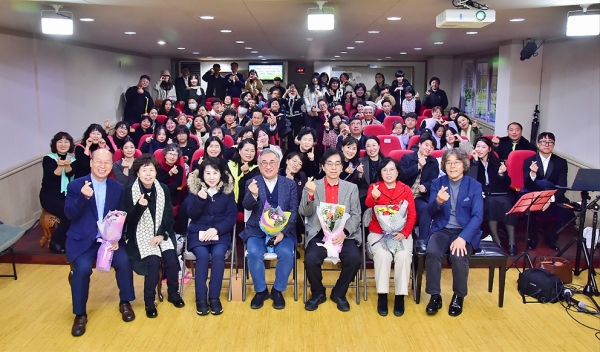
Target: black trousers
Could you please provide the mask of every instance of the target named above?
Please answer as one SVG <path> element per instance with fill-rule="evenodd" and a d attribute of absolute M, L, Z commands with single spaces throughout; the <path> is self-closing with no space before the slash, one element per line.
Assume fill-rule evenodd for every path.
<path fill-rule="evenodd" d="M 165 276 L 167 280 L 168 295 L 173 295 L 178 293 L 179 281 L 178 283 L 179 263 L 175 251 L 176 250 L 165 250 L 162 254 Z M 156 295 L 156 288 L 159 278 L 160 257 L 153 255 L 146 258 L 147 262 L 148 274 L 145 278 L 144 283 L 144 303 L 153 303 Z"/>
<path fill-rule="evenodd" d="M 339 277 L 332 292 L 339 297 L 345 297 L 348 287 L 355 277 L 361 265 L 362 257 L 361 258 L 360 248 L 355 241 L 351 239 L 345 240 L 341 251 L 339 255 L 342 265 L 342 269 Z M 308 280 L 311 286 L 311 290 L 312 294 L 316 294 L 325 293 L 325 288 L 322 282 L 322 264 L 327 256 L 327 252 L 325 248 L 317 245 L 317 243 L 322 243 L 323 239 L 322 231 L 318 235 L 311 240 L 306 248 L 304 262 Z"/>

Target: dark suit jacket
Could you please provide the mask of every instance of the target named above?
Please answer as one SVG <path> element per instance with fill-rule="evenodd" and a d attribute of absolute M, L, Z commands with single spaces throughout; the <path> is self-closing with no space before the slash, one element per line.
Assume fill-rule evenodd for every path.
<path fill-rule="evenodd" d="M 176 78 L 174 83 L 176 91 L 177 99 L 179 101 L 184 101 L 187 105 L 187 100 L 188 92 L 186 88 L 187 86 L 185 81 L 187 80 L 182 77 L 177 77 L 179 78 Z M 187 81 L 188 85 L 189 83 L 189 75 Z"/>
<path fill-rule="evenodd" d="M 498 154 L 500 160 L 506 160 L 512 149 L 513 144 L 511 139 L 507 136 L 500 138 L 499 145 L 496 147 L 494 147 L 494 151 Z M 515 150 L 528 150 L 537 151 L 536 147 L 533 145 L 526 139 L 522 137 L 516 145 Z"/>
<path fill-rule="evenodd" d="M 384 120 L 386 116 L 384 112 L 383 111 L 376 115 L 375 114 L 375 118 L 382 123 L 383 123 Z M 389 116 L 398 116 L 398 113 L 392 110 Z"/>
<path fill-rule="evenodd" d="M 226 87 L 226 91 L 227 95 L 229 95 L 233 98 L 238 98 L 242 95 L 242 91 L 245 87 L 245 81 L 243 76 L 241 73 L 237 73 L 237 76 L 238 80 L 234 82 L 230 82 L 229 79 L 233 74 L 234 73 L 230 73 L 225 76 Z"/>
<path fill-rule="evenodd" d="M 544 174 L 543 165 L 539 153 L 527 159 L 523 163 L 524 182 L 525 188 L 529 191 L 542 191 L 547 189 L 533 181 L 530 176 L 530 168 L 532 161 L 537 161 L 538 171 L 536 176 L 536 180 L 546 180 L 550 182 L 555 186 L 567 187 L 567 182 L 568 166 L 567 161 L 563 158 L 554 154 L 551 155 L 546 172 Z M 557 189 L 557 192 L 554 194 L 556 203 L 568 203 L 569 201 L 565 196 L 566 189 Z"/>
<path fill-rule="evenodd" d="M 267 198 L 267 187 L 262 174 L 251 179 L 246 182 L 246 189 L 253 180 L 257 180 L 259 192 L 258 199 L 254 198 L 250 191 L 246 192 L 243 201 L 243 206 L 245 210 L 253 211 L 247 222 L 244 230 L 240 235 L 245 242 L 250 237 L 265 237 L 266 235 L 261 229 L 259 225 L 263 211 L 265 202 Z M 296 243 L 297 241 L 295 224 L 298 212 L 299 201 L 297 195 L 297 190 L 295 182 L 285 177 L 278 176 L 277 184 L 278 190 L 278 205 L 282 210 L 291 212 L 288 222 L 282 232 L 285 236 L 290 238 Z"/>
<path fill-rule="evenodd" d="M 68 184 L 67 194 L 65 202 L 65 215 L 71 221 L 71 225 L 67 233 L 66 250 L 67 260 L 72 263 L 78 257 L 92 246 L 95 241 L 98 230 L 97 224 L 98 218 L 95 194 L 88 200 L 81 192 L 81 188 L 85 185 L 85 181 L 91 182 L 91 175 L 88 175 L 74 180 Z M 122 209 L 121 200 L 124 188 L 123 185 L 112 179 L 108 178 L 106 181 L 106 195 L 103 218 L 110 211 Z"/>
<path fill-rule="evenodd" d="M 416 151 L 413 153 L 407 154 L 402 157 L 400 161 L 401 173 L 401 181 L 408 186 L 411 187 L 415 182 L 419 172 L 418 165 L 418 155 Z M 438 178 L 439 174 L 439 165 L 437 160 L 431 156 L 427 157 L 425 166 L 421 169 L 421 175 L 420 184 L 424 185 L 427 190 L 422 196 L 428 199 L 432 181 Z"/>
<path fill-rule="evenodd" d="M 484 207 L 481 183 L 468 176 L 464 176 L 460 184 L 456 208 L 456 217 L 458 222 L 463 228 L 459 236 L 472 245 L 473 249 L 479 248 L 480 238 L 480 227 L 482 223 Z M 433 220 L 431 228 L 431 233 L 441 230 L 447 225 L 450 217 L 451 205 L 450 200 L 446 201 L 443 205 L 439 206 L 436 200 L 438 192 L 442 186 L 449 187 L 449 179 L 447 174 L 431 182 L 431 189 L 429 201 L 429 212 Z"/>
<path fill-rule="evenodd" d="M 226 81 L 224 77 L 220 75 L 216 76 L 209 71 L 202 76 L 202 80 L 207 81 L 206 97 L 217 97 L 222 100 L 223 100 L 226 94 Z"/>

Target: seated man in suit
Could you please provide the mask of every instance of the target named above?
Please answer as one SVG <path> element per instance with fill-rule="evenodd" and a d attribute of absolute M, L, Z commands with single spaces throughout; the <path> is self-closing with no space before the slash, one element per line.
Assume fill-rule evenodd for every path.
<path fill-rule="evenodd" d="M 377 120 L 383 123 L 386 117 L 393 116 L 398 116 L 397 112 L 392 111 L 392 104 L 388 99 L 384 100 L 383 101 L 381 105 L 382 107 L 382 112 L 381 112 L 375 116 Z"/>
<path fill-rule="evenodd" d="M 242 204 L 244 208 L 252 213 L 246 224 L 245 230 L 240 235 L 246 243 L 249 270 L 254 284 L 255 295 L 251 302 L 251 309 L 259 309 L 269 297 L 273 299 L 273 306 L 276 310 L 285 308 L 285 301 L 282 293 L 286 290 L 289 276 L 293 268 L 296 250 L 296 219 L 298 211 L 297 191 L 295 182 L 285 177 L 278 177 L 279 158 L 273 150 L 265 147 L 258 158 L 259 169 L 261 174 L 247 181 L 246 186 L 249 192 L 245 194 Z M 260 220 L 264 210 L 265 202 L 274 207 L 279 207 L 285 212 L 291 212 L 288 222 L 282 231 L 273 238 L 274 252 L 277 256 L 275 279 L 270 295 L 267 288 L 265 276 L 264 256 L 267 251 L 266 235 L 259 226 Z"/>
<path fill-rule="evenodd" d="M 80 336 L 84 334 L 87 321 L 86 303 L 88 298 L 90 277 L 100 244 L 97 240 L 100 236 L 97 224 L 98 220 L 102 221 L 109 211 L 122 209 L 121 200 L 124 188 L 120 183 L 108 177 L 112 169 L 113 157 L 110 151 L 103 149 L 98 149 L 93 154 L 90 162 L 91 174 L 77 179 L 69 183 L 65 203 L 65 216 L 71 220 L 71 226 L 67 233 L 66 250 L 67 259 L 73 266 L 73 270 L 70 276 L 70 280 L 72 296 L 73 312 L 76 315 L 72 329 L 72 336 Z M 112 265 L 115 270 L 120 299 L 119 309 L 125 322 L 135 320 L 135 315 L 130 303 L 135 297 L 133 282 L 133 272 L 125 248 L 124 240 L 122 239 L 109 247 L 113 254 Z"/>
<path fill-rule="evenodd" d="M 522 124 L 515 122 L 513 122 L 507 126 L 507 136 L 500 138 L 493 136 L 492 142 L 494 146 L 494 150 L 498 155 L 499 159 L 503 161 L 507 159 L 511 151 L 518 150 L 529 150 L 536 151 L 536 148 L 526 139 L 522 137 Z"/>
<path fill-rule="evenodd" d="M 320 162 L 326 176 L 320 180 L 307 182 L 300 201 L 299 214 L 307 218 L 305 244 L 305 266 L 308 280 L 311 287 L 312 295 L 305 305 L 305 310 L 312 311 L 317 309 L 319 304 L 324 303 L 326 299 L 326 292 L 322 282 L 322 265 L 327 255 L 327 250 L 318 244 L 323 242 L 323 232 L 316 211 L 321 202 L 344 205 L 346 213 L 350 214 L 350 218 L 346 221 L 343 234 L 333 239 L 333 245 L 343 244 L 339 257 L 342 263 L 342 269 L 339 277 L 330 295 L 331 300 L 335 302 L 339 310 L 345 312 L 350 310 L 350 305 L 345 297 L 350 283 L 353 281 L 361 264 L 361 258 L 360 245 L 362 240 L 360 227 L 361 217 L 359 195 L 357 185 L 340 179 L 339 175 L 343 170 L 343 154 L 338 149 L 327 149 Z"/>
<path fill-rule="evenodd" d="M 555 143 L 555 134 L 548 132 L 543 132 L 538 135 L 537 142 L 538 154 L 526 159 L 523 164 L 523 171 L 525 188 L 522 192 L 528 192 L 558 189 L 551 201 L 553 202 L 545 212 L 539 212 L 530 218 L 528 249 L 535 249 L 538 243 L 537 233 L 538 225 L 536 219 L 538 215 L 545 219 L 554 215 L 557 219 L 557 223 L 553 226 L 554 230 L 547 235 L 546 240 L 549 248 L 559 252 L 559 248 L 556 243 L 558 236 L 557 230 L 566 225 L 573 218 L 573 212 L 567 209 L 560 207 L 555 203 L 567 203 L 570 201 L 565 196 L 568 168 L 567 161 L 563 158 L 552 153 Z M 557 189 L 557 186 L 564 188 Z"/>
<path fill-rule="evenodd" d="M 483 220 L 483 205 L 482 186 L 478 181 L 466 175 L 470 165 L 468 155 L 463 150 L 456 148 L 444 152 L 442 159 L 442 171 L 447 174 L 431 182 L 431 193 L 429 203 L 429 211 L 433 221 L 431 228 L 431 234 L 426 251 L 425 268 L 427 273 L 426 292 L 432 296 L 426 308 L 427 314 L 434 315 L 442 306 L 441 288 L 440 286 L 443 257 L 449 252 L 449 259 L 452 267 L 453 285 L 453 295 L 449 310 L 449 316 L 457 316 L 462 313 L 463 301 L 468 289 L 469 257 L 473 250 L 479 248 L 480 236 L 480 226 Z"/>
<path fill-rule="evenodd" d="M 418 253 L 424 253 L 430 233 L 431 219 L 428 209 L 428 204 L 431 182 L 439 176 L 439 165 L 437 159 L 431 156 L 436 144 L 435 139 L 429 134 L 423 134 L 420 138 L 417 152 L 406 154 L 400 159 L 401 173 L 401 181 L 405 184 L 411 187 L 415 201 L 415 205 L 418 216 L 419 234 L 419 238 L 415 242 L 415 246 Z"/>

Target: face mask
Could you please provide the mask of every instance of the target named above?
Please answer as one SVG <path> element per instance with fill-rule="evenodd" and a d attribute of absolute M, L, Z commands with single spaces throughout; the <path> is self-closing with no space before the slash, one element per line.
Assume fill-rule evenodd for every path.
<path fill-rule="evenodd" d="M 239 107 L 238 109 L 238 113 L 241 114 L 245 114 L 247 113 L 247 109 L 242 107 Z"/>
<path fill-rule="evenodd" d="M 188 104 L 189 109 L 191 110 L 195 110 L 197 108 L 197 104 Z"/>

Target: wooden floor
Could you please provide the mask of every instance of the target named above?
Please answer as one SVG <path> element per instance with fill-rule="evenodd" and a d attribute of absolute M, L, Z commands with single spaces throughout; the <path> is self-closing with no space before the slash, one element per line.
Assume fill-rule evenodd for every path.
<path fill-rule="evenodd" d="M 132 303 L 138 317 L 132 322 L 124 324 L 118 311 L 118 292 L 113 273 L 93 272 L 88 308 L 88 322 L 86 335 L 76 338 L 70 335 L 72 320 L 70 289 L 67 282 L 68 266 L 18 264 L 19 279 L 0 278 L 0 351 L 277 351 L 395 351 L 406 350 L 431 351 L 600 351 L 600 342 L 591 330 L 582 327 L 569 317 L 560 304 L 523 304 L 516 290 L 517 270 L 511 269 L 508 273 L 504 308 L 497 308 L 497 281 L 492 294 L 487 292 L 487 269 L 472 269 L 469 282 L 469 295 L 465 300 L 465 310 L 459 318 L 448 317 L 447 310 L 451 295 L 451 273 L 447 268 L 442 273 L 444 308 L 434 317 L 425 315 L 425 306 L 429 298 L 425 293 L 420 305 L 407 298 L 405 315 L 399 318 L 394 316 L 380 317 L 376 312 L 377 297 L 373 282 L 369 287 L 369 299 L 356 306 L 353 289 L 347 293 L 352 309 L 347 313 L 339 312 L 329 300 L 316 311 L 308 312 L 303 309 L 301 282 L 298 302 L 293 302 L 293 290 L 286 291 L 287 307 L 281 311 L 274 310 L 269 300 L 261 310 L 250 310 L 249 301 L 253 294 L 251 288 L 247 302 L 227 302 L 225 287 L 221 293 L 225 312 L 220 316 L 197 316 L 195 310 L 193 281 L 187 285 L 184 296 L 187 305 L 180 310 L 165 302 L 159 304 L 157 319 L 146 319 L 142 298 L 142 277 L 135 276 L 136 295 L 139 299 Z M 600 328 L 599 319 L 575 314 L 584 323 Z M 10 264 L 0 264 L 0 275 L 10 271 Z M 585 284 L 585 277 L 575 277 L 575 284 Z M 332 281 L 332 274 L 326 274 L 326 281 Z M 303 280 L 300 261 L 299 281 Z"/>

